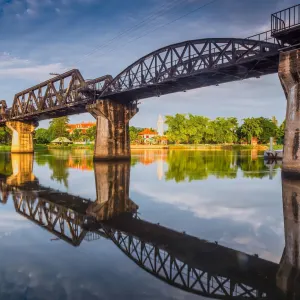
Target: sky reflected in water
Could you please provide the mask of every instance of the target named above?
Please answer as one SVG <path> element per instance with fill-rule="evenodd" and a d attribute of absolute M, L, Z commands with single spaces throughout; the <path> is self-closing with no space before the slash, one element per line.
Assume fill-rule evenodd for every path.
<path fill-rule="evenodd" d="M 28 214 L 35 214 L 38 221 L 38 211 L 34 203 L 46 197 L 50 197 L 43 205 L 46 212 L 55 211 L 57 216 L 64 213 L 70 223 L 76 219 L 65 206 L 72 202 L 76 203 L 82 198 L 87 199 L 81 207 L 85 215 L 87 210 L 90 214 L 88 220 L 95 216 L 99 223 L 104 215 L 110 215 L 111 206 L 105 208 L 105 201 L 115 197 L 114 209 L 128 213 L 137 210 L 137 220 L 146 226 L 166 227 L 182 237 L 175 252 L 183 254 L 183 241 L 189 242 L 189 237 L 194 237 L 206 241 L 208 249 L 213 244 L 242 252 L 252 257 L 272 262 L 272 267 L 280 263 L 285 244 L 281 175 L 280 165 L 265 163 L 261 154 L 256 151 L 191 151 L 135 150 L 129 167 L 94 165 L 91 152 L 87 150 L 62 151 L 54 150 L 35 153 L 34 157 L 28 156 L 25 160 L 21 155 L 0 154 L 1 205 L 0 210 L 0 256 L 1 260 L 0 273 L 0 299 L 208 299 L 205 295 L 197 295 L 171 285 L 147 272 L 130 258 L 114 241 L 106 226 L 103 231 L 111 238 L 89 234 L 83 235 L 76 247 L 50 232 L 48 222 L 54 222 L 50 214 L 39 223 L 20 213 L 26 201 L 29 207 Z M 52 204 L 62 200 L 67 198 L 54 209 Z M 122 197 L 127 197 L 126 203 L 120 208 Z M 171 243 L 161 246 L 167 252 Z M 59 230 L 59 220 L 52 229 Z M 97 201 L 86 210 L 85 205 Z M 72 234 L 72 229 L 65 229 L 68 235 Z M 192 247 L 199 248 L 190 238 Z M 79 216 L 80 220 L 86 220 L 86 216 Z M 198 264 L 202 259 L 196 258 Z M 131 236 L 136 237 L 139 231 Z M 147 236 L 146 244 L 151 236 Z M 155 235 L 153 230 L 149 233 Z"/>

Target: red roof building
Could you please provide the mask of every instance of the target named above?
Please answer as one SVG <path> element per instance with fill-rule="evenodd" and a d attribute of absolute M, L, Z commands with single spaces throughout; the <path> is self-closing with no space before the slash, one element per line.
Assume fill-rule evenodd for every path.
<path fill-rule="evenodd" d="M 96 125 L 96 123 L 94 122 L 81 122 L 83 123 L 73 124 L 68 124 L 67 127 L 67 131 L 71 134 L 73 133 L 75 129 L 81 130 L 84 133 L 86 133 L 87 129 L 88 129 Z"/>
<path fill-rule="evenodd" d="M 144 140 L 153 138 L 154 137 L 158 135 L 159 134 L 155 131 L 151 131 L 153 130 L 147 128 L 145 129 L 138 134 L 143 137 Z"/>

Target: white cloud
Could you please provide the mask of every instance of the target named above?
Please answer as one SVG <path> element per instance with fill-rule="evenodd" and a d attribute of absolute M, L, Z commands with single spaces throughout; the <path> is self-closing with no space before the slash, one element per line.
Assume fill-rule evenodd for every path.
<path fill-rule="evenodd" d="M 52 72 L 58 72 L 61 70 L 61 66 L 60 62 L 55 64 L 48 64 L 42 65 L 36 64 L 38 65 L 32 64 L 31 66 L 25 67 L 14 67 L 2 69 L 0 69 L 0 77 L 16 79 L 28 79 L 28 78 L 40 81 L 44 80 L 50 77 L 49 73 Z"/>

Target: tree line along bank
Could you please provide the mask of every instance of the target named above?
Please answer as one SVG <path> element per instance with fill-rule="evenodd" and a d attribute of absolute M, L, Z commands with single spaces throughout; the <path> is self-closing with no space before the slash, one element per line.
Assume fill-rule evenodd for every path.
<path fill-rule="evenodd" d="M 277 144 L 283 144 L 285 121 L 279 125 L 275 117 L 269 118 L 260 117 L 244 118 L 242 124 L 239 124 L 237 118 L 233 117 L 219 117 L 213 120 L 204 116 L 189 114 L 177 114 L 173 116 L 167 115 L 165 118 L 165 123 L 167 126 L 165 133 L 169 144 L 223 144 L 227 143 L 234 144 L 250 144 L 253 137 L 257 138 L 259 144 L 268 144 L 270 137 L 274 138 Z M 48 128 L 39 128 L 35 130 L 34 137 L 35 144 L 47 144 L 59 137 L 66 137 L 75 142 L 79 142 L 94 141 L 96 133 L 96 126 L 91 127 L 84 131 L 76 129 L 70 134 L 67 130 L 69 119 L 68 117 L 62 117 L 51 120 Z M 139 133 L 146 128 L 130 126 L 130 141 L 135 142 L 142 143 Z M 0 130 L 0 144 L 9 144 L 11 139 L 10 131 L 3 126 Z"/>

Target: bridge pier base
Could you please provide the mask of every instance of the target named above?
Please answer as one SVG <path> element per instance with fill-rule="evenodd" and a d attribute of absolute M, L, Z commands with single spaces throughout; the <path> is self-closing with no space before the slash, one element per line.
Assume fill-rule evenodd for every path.
<path fill-rule="evenodd" d="M 14 153 L 30 153 L 34 152 L 33 143 L 33 132 L 35 128 L 35 124 L 33 122 L 27 123 L 22 122 L 18 121 L 8 121 L 7 123 L 6 121 L 6 125 L 12 132 L 12 137 L 11 152 Z"/>
<path fill-rule="evenodd" d="M 280 56 L 279 71 L 279 77 L 287 99 L 286 120 L 284 144 L 283 163 L 283 172 L 290 173 L 300 177 L 300 50 L 296 49 L 288 52 L 281 52 Z"/>
<path fill-rule="evenodd" d="M 130 159 L 130 148 L 129 125 L 129 120 L 138 112 L 137 103 L 129 103 L 125 104 L 109 99 L 99 100 L 94 104 L 88 105 L 87 109 L 96 119 L 96 135 L 94 153 L 94 160 L 123 160 Z"/>

